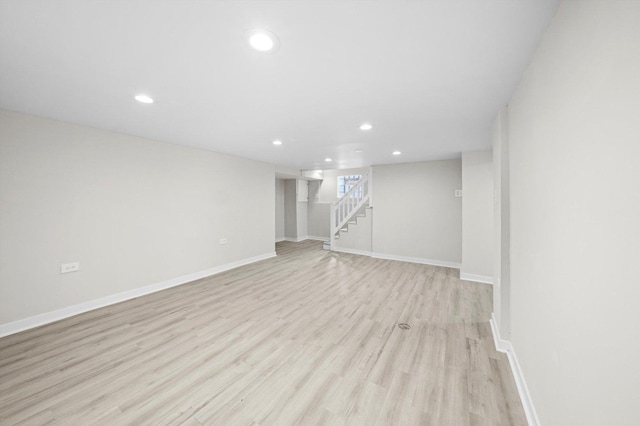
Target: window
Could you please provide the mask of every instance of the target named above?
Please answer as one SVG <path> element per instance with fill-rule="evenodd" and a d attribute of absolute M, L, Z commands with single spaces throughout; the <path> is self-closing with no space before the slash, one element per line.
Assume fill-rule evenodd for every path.
<path fill-rule="evenodd" d="M 345 176 L 338 176 L 338 198 L 342 198 L 358 181 L 361 177 L 361 175 L 349 175 Z M 355 197 L 361 197 L 358 193 Z"/>

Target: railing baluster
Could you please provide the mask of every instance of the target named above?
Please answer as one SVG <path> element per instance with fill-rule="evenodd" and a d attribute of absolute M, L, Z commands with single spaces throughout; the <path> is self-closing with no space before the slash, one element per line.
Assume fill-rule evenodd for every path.
<path fill-rule="evenodd" d="M 331 241 L 333 242 L 335 236 L 345 224 L 364 204 L 369 197 L 369 177 L 366 173 L 342 198 L 332 205 L 332 215 L 331 217 L 333 220 L 331 224 Z"/>

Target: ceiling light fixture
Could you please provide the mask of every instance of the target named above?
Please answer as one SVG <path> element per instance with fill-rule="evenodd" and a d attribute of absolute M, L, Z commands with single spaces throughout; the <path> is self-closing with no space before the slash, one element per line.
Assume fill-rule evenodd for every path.
<path fill-rule="evenodd" d="M 260 52 L 266 53 L 270 53 L 276 51 L 280 44 L 278 37 L 273 33 L 267 30 L 263 29 L 253 29 L 246 32 L 245 36 L 248 43 L 252 48 Z"/>
<path fill-rule="evenodd" d="M 327 157 L 324 161 L 327 162 L 332 162 L 332 159 Z"/>
<path fill-rule="evenodd" d="M 360 129 L 365 131 L 370 130 L 372 129 L 372 125 L 369 123 L 363 123 L 360 127 Z"/>
<path fill-rule="evenodd" d="M 274 143 L 272 144 L 278 146 L 282 145 L 282 141 L 278 140 L 275 140 L 271 143 Z"/>
<path fill-rule="evenodd" d="M 394 151 L 393 150 L 392 155 L 397 156 L 401 155 L 402 154 L 401 151 L 396 151 L 398 150 Z"/>
<path fill-rule="evenodd" d="M 150 104 L 154 102 L 154 99 L 144 94 L 139 94 L 134 97 L 138 102 L 149 104 Z"/>
<path fill-rule="evenodd" d="M 361 149 L 355 149 L 354 152 L 358 153 L 362 153 L 364 151 Z"/>

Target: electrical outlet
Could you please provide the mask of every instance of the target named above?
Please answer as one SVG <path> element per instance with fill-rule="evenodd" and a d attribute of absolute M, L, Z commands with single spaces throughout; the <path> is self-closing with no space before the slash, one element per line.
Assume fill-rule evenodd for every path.
<path fill-rule="evenodd" d="M 61 264 L 60 271 L 61 274 L 63 274 L 78 271 L 80 270 L 80 263 L 78 262 L 75 262 L 71 263 Z"/>
<path fill-rule="evenodd" d="M 227 244 L 227 240 L 226 238 L 222 238 L 219 240 L 219 244 L 222 245 L 223 245 Z"/>
<path fill-rule="evenodd" d="M 462 190 L 455 190 L 454 194 L 456 198 L 458 198 L 462 197 L 463 193 L 462 194 Z"/>

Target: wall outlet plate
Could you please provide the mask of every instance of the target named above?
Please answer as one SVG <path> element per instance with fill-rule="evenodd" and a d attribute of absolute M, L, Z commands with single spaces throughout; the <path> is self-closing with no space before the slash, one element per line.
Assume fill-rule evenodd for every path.
<path fill-rule="evenodd" d="M 71 263 L 61 264 L 60 269 L 60 273 L 63 274 L 78 271 L 80 270 L 80 263 L 78 262 L 73 262 Z"/>
<path fill-rule="evenodd" d="M 454 194 L 456 198 L 458 198 L 462 197 L 463 193 L 462 195 L 462 190 L 460 189 L 456 190 L 455 190 Z"/>
<path fill-rule="evenodd" d="M 227 240 L 226 238 L 222 238 L 219 240 L 219 244 L 222 245 L 223 245 L 227 244 Z"/>

